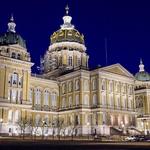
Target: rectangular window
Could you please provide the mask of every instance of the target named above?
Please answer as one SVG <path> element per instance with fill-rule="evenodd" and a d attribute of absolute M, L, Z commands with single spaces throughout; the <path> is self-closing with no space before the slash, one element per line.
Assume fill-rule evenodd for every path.
<path fill-rule="evenodd" d="M 16 102 L 17 96 L 17 91 L 14 89 L 12 89 L 12 102 Z"/>

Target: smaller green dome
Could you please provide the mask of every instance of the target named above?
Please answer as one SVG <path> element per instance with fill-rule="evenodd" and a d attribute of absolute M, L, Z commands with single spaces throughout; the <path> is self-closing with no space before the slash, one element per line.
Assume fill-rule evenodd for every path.
<path fill-rule="evenodd" d="M 26 44 L 24 39 L 18 34 L 14 32 L 7 32 L 1 36 L 0 37 L 0 45 L 5 45 L 18 44 L 23 47 L 26 48 Z"/>
<path fill-rule="evenodd" d="M 135 74 L 135 78 L 140 81 L 150 81 L 150 76 L 148 72 L 144 71 L 140 72 L 139 72 Z"/>
<path fill-rule="evenodd" d="M 11 17 L 8 23 L 8 28 L 7 32 L 0 36 L 0 46 L 5 45 L 18 44 L 23 47 L 26 48 L 26 44 L 24 39 L 18 34 L 17 34 L 15 29 L 16 25 L 14 21 L 13 15 L 11 15 Z"/>

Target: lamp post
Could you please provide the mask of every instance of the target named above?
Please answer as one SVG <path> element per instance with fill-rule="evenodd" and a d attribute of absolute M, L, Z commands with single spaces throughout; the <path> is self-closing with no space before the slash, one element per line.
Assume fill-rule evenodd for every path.
<path fill-rule="evenodd" d="M 0 122 L 0 134 L 2 134 L 2 129 L 3 119 L 1 117 Z"/>

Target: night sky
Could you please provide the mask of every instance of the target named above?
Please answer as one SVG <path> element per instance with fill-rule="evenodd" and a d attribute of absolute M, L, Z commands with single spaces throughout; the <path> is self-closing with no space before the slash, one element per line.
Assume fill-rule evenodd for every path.
<path fill-rule="evenodd" d="M 39 66 L 40 56 L 44 54 L 48 47 L 50 43 L 50 36 L 54 31 L 58 30 L 63 22 L 62 18 L 65 13 L 64 9 L 67 3 L 71 9 L 69 13 L 73 18 L 72 22 L 79 31 L 84 34 L 85 38 L 85 43 L 87 48 L 87 52 L 90 56 L 90 67 L 95 67 L 99 64 L 105 67 L 105 45 L 104 39 L 107 38 L 108 52 L 108 66 L 115 63 L 119 63 L 122 65 L 132 73 L 135 74 L 139 69 L 138 67 L 140 58 L 142 58 L 145 65 L 145 69 L 150 72 L 150 14 L 150 1 L 138 0 L 71 0 L 0 0 L 0 33 L 6 32 L 7 28 L 7 24 L 10 17 L 11 13 L 13 13 L 15 21 L 17 25 L 16 30 L 26 41 L 28 51 L 31 53 L 32 60 L 35 64 L 35 67 L 33 67 L 33 72 L 37 72 L 36 66 Z"/>

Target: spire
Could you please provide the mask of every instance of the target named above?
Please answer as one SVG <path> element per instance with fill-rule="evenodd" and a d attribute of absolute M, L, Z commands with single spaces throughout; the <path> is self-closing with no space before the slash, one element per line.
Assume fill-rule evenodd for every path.
<path fill-rule="evenodd" d="M 75 26 L 71 24 L 72 17 L 68 15 L 69 13 L 69 9 L 68 4 L 65 8 L 66 13 L 64 17 L 63 18 L 64 23 L 65 24 L 61 25 L 61 29 L 73 29 L 74 27 Z"/>
<path fill-rule="evenodd" d="M 145 70 L 144 69 L 144 65 L 142 59 L 140 59 L 139 72 L 144 72 Z"/>
<path fill-rule="evenodd" d="M 66 14 L 67 16 L 69 12 L 69 8 L 67 4 L 65 8 L 66 12 Z"/>
<path fill-rule="evenodd" d="M 8 23 L 8 30 L 6 31 L 11 32 L 15 33 L 16 31 L 15 30 L 16 24 L 15 24 L 13 15 L 11 15 L 10 21 Z"/>
<path fill-rule="evenodd" d="M 11 16 L 10 21 L 13 22 L 14 22 L 14 18 L 12 13 Z"/>

